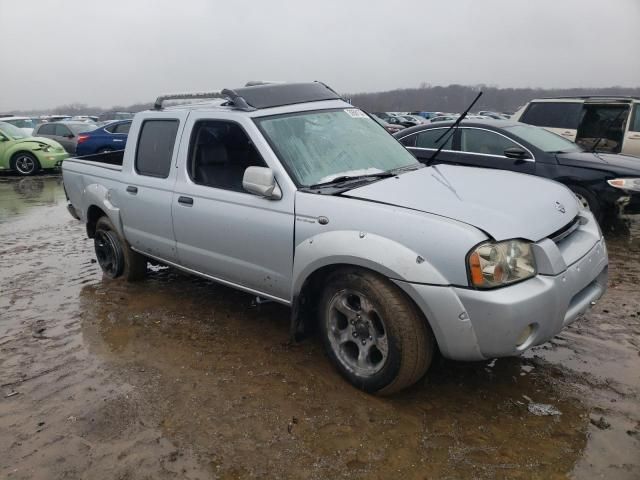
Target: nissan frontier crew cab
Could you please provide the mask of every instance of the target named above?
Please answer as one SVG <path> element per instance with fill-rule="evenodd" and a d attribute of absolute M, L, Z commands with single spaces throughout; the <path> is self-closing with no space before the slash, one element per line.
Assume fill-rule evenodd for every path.
<path fill-rule="evenodd" d="M 320 82 L 291 84 L 259 84 L 214 93 L 160 96 L 153 110 L 135 115 L 125 150 L 64 161 L 63 174 L 71 214 L 85 223 L 88 236 L 94 239 L 97 259 L 106 277 L 133 280 L 143 276 L 149 259 L 291 306 L 291 335 L 298 339 L 315 328 L 321 334 L 330 360 L 353 385 L 366 391 L 390 394 L 414 383 L 426 373 L 436 348 L 448 359 L 477 360 L 516 355 L 548 340 L 587 311 L 607 289 L 607 249 L 595 219 L 566 187 L 552 181 L 516 173 L 448 165 L 423 166 L 379 124 Z M 198 103 L 165 107 L 165 101 L 214 97 Z"/>

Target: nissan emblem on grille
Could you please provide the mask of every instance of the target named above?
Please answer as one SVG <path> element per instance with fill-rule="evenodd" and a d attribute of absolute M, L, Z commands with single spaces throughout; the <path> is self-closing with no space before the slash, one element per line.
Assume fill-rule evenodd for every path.
<path fill-rule="evenodd" d="M 556 208 L 557 210 L 564 214 L 566 210 L 564 206 L 564 205 L 557 201 L 555 202 Z"/>

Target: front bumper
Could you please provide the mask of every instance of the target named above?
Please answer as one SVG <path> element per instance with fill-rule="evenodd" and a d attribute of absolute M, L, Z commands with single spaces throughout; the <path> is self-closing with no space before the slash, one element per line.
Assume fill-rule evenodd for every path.
<path fill-rule="evenodd" d="M 488 291 L 448 286 L 419 285 L 399 281 L 395 282 L 408 293 L 423 311 L 433 330 L 441 351 L 445 357 L 457 360 L 481 360 L 491 358 L 517 355 L 530 347 L 546 342 L 586 312 L 606 292 L 608 273 L 608 258 L 605 240 L 600 238 L 586 253 L 555 275 L 538 274 L 535 278 L 507 287 Z M 525 331 L 531 332 L 523 341 L 522 336 Z"/>
<path fill-rule="evenodd" d="M 47 152 L 39 151 L 35 152 L 36 156 L 40 164 L 42 169 L 50 169 L 60 167 L 65 159 L 69 158 L 71 156 L 66 152 Z"/>

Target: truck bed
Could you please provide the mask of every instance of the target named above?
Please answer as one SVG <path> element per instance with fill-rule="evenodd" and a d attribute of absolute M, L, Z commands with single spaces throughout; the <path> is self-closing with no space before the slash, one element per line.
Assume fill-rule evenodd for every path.
<path fill-rule="evenodd" d="M 118 151 L 113 151 L 88 155 L 73 157 L 67 160 L 95 163 L 107 165 L 112 165 L 122 167 L 124 155 L 124 150 L 116 150 Z"/>

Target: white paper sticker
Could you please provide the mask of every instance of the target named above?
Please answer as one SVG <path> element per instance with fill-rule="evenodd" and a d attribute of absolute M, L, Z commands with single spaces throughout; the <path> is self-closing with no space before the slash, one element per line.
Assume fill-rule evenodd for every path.
<path fill-rule="evenodd" d="M 353 118 L 368 118 L 368 117 L 364 112 L 359 109 L 353 108 L 349 108 L 351 109 L 346 109 L 344 110 L 347 114 Z"/>

